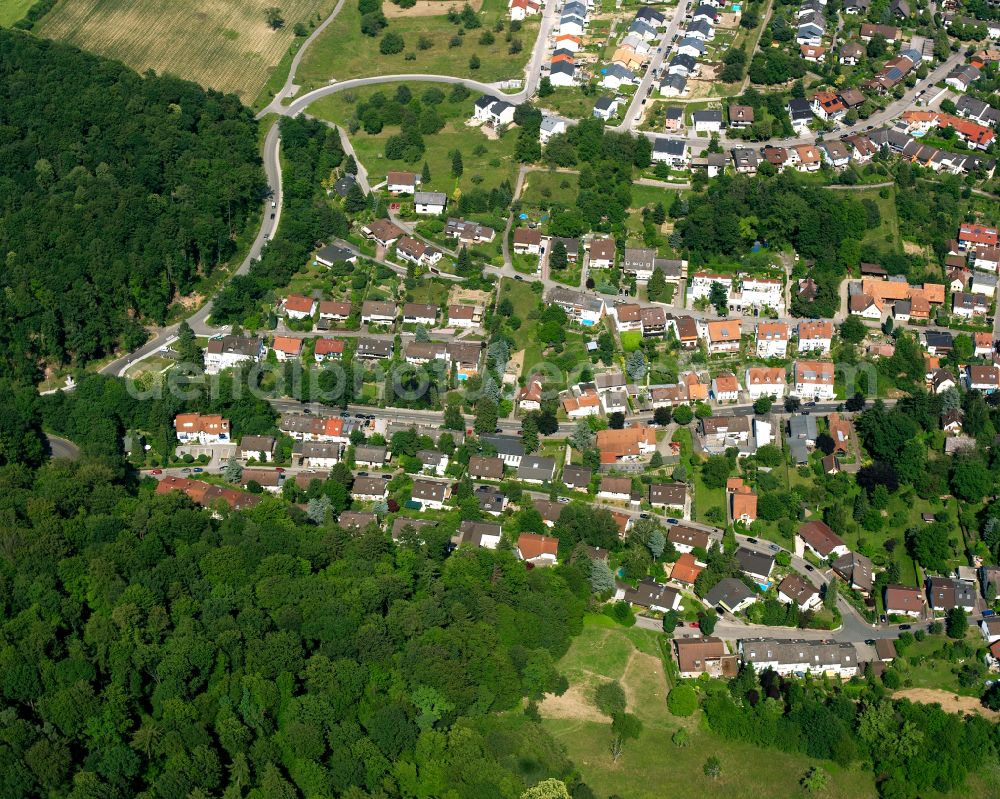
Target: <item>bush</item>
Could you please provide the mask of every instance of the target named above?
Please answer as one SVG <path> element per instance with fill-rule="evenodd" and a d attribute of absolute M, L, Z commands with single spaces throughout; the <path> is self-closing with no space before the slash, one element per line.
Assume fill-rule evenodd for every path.
<path fill-rule="evenodd" d="M 681 683 L 673 688 L 668 695 L 668 707 L 671 713 L 676 716 L 687 717 L 693 715 L 698 705 L 698 699 L 695 690 L 689 685 L 685 683 Z"/>
<path fill-rule="evenodd" d="M 386 55 L 397 54 L 403 51 L 405 44 L 403 37 L 397 32 L 389 31 L 381 40 L 379 49 L 381 53 Z"/>
<path fill-rule="evenodd" d="M 595 692 L 595 703 L 602 714 L 613 718 L 625 712 L 627 701 L 624 691 L 620 683 L 616 681 L 600 684 Z"/>

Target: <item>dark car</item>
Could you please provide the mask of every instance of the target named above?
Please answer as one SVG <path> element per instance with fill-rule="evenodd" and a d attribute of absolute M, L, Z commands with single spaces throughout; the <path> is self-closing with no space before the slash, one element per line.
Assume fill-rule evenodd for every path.
<path fill-rule="evenodd" d="M 674 518 L 667 518 L 666 521 L 669 524 L 674 525 L 679 524 L 679 520 L 678 520 Z"/>
<path fill-rule="evenodd" d="M 805 567 L 806 571 L 810 572 L 814 571 L 814 567 L 810 564 L 806 564 Z"/>
<path fill-rule="evenodd" d="M 912 626 L 908 624 L 902 624 L 904 625 L 900 625 L 898 629 L 902 631 L 907 631 L 913 628 L 912 627 Z"/>
<path fill-rule="evenodd" d="M 524 280 L 523 276 L 519 275 L 515 275 L 514 278 L 514 279 L 518 281 L 522 281 Z"/>
<path fill-rule="evenodd" d="M 201 473 L 205 470 L 201 467 L 195 467 L 193 470 L 194 473 Z"/>
<path fill-rule="evenodd" d="M 651 518 L 651 514 L 647 513 L 640 513 L 640 518 L 644 519 L 648 519 Z"/>
<path fill-rule="evenodd" d="M 748 543 L 755 544 L 755 545 L 759 543 L 759 542 L 756 538 L 747 538 Z"/>
<path fill-rule="evenodd" d="M 781 549 L 778 545 L 774 544 L 770 544 L 769 547 L 770 550 L 775 552 L 779 552 L 782 550 Z"/>
<path fill-rule="evenodd" d="M 870 646 L 874 646 L 875 644 L 875 640 L 873 639 L 865 639 L 864 643 Z"/>

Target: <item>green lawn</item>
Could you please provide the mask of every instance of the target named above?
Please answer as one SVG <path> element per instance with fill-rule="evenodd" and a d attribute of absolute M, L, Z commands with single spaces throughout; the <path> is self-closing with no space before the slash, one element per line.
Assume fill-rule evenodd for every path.
<path fill-rule="evenodd" d="M 358 157 L 368 170 L 372 184 L 380 183 L 388 170 L 404 170 L 420 172 L 424 161 L 428 163 L 431 173 L 430 190 L 443 191 L 451 195 L 456 188 L 466 192 L 475 187 L 490 189 L 507 179 L 513 186 L 517 166 L 513 157 L 517 134 L 515 129 L 508 130 L 500 140 L 489 139 L 480 129 L 466 126 L 465 121 L 471 117 L 475 94 L 460 103 L 442 102 L 437 110 L 446 123 L 438 134 L 424 136 L 425 155 L 415 163 L 387 159 L 384 154 L 387 139 L 400 131 L 399 126 L 386 126 L 379 134 L 371 135 L 358 128 L 350 137 Z M 323 98 L 310 106 L 310 114 L 348 128 L 358 102 L 379 91 L 390 97 L 396 92 L 397 84 L 387 84 L 357 92 L 347 92 Z M 458 180 L 452 176 L 452 151 L 458 149 L 462 153 L 463 173 Z M 410 87 L 418 98 L 425 87 L 418 85 Z"/>
<path fill-rule="evenodd" d="M 793 797 L 803 795 L 797 782 L 814 761 L 803 755 L 793 755 L 720 739 L 707 729 L 699 715 L 685 719 L 670 716 L 664 700 L 668 685 L 659 653 L 659 632 L 619 627 L 605 617 L 587 617 L 581 634 L 558 664 L 572 686 L 562 700 L 547 700 L 540 707 L 545 728 L 560 742 L 588 785 L 601 797 L 614 795 L 631 799 L 662 799 L 665 795 L 695 799 Z M 628 700 L 628 711 L 638 715 L 644 726 L 638 739 L 626 742 L 619 762 L 613 763 L 608 749 L 611 741 L 610 721 L 600 717 L 592 701 L 595 686 L 612 679 L 621 681 Z M 866 797 L 876 795 L 871 775 L 856 769 L 846 770 L 825 762 L 820 765 L 830 774 L 827 797 Z M 722 775 L 714 780 L 705 776 L 702 769 L 707 758 L 714 754 L 722 760 Z M 682 726 L 690 732 L 690 745 L 681 749 L 670 743 L 671 734 Z"/>
<path fill-rule="evenodd" d="M 658 202 L 662 202 L 668 210 L 679 190 L 647 185 L 633 184 L 631 188 L 632 203 L 632 207 L 640 209 L 647 206 L 653 206 Z"/>
<path fill-rule="evenodd" d="M 575 203 L 578 192 L 578 175 L 569 173 L 562 173 L 554 172 L 531 172 L 526 175 L 521 196 L 522 203 L 527 206 L 546 208 L 553 206 L 563 206 L 570 207 Z"/>
<path fill-rule="evenodd" d="M 626 352 L 631 352 L 639 348 L 642 340 L 642 333 L 639 331 L 625 331 L 620 334 L 620 338 L 622 349 Z"/>
<path fill-rule="evenodd" d="M 489 3 L 490 10 L 480 12 L 483 27 L 463 32 L 460 46 L 453 47 L 449 44 L 461 29 L 444 16 L 390 18 L 388 28 L 376 37 L 365 36 L 360 29 L 360 13 L 356 2 L 347 2 L 335 20 L 311 45 L 297 72 L 297 81 L 307 89 L 316 88 L 333 80 L 343 80 L 364 76 L 400 74 L 431 74 L 470 78 L 485 82 L 521 78 L 537 34 L 539 21 L 525 21 L 520 32 L 512 35 L 523 43 L 520 53 L 510 54 L 505 32 L 494 34 L 495 41 L 488 45 L 479 43 L 484 30 L 489 32 L 502 11 L 497 3 Z M 381 38 L 389 31 L 402 35 L 405 45 L 404 51 L 393 55 L 383 55 L 379 50 Z M 480 59 L 480 68 L 470 69 L 470 59 L 474 54 Z M 417 46 L 422 36 L 427 49 Z"/>
<path fill-rule="evenodd" d="M 35 0 L 3 0 L 0 4 L 0 27 L 10 27 L 16 22 L 22 19 L 30 7 L 34 4 Z"/>
<path fill-rule="evenodd" d="M 984 689 L 984 680 L 994 675 L 985 674 L 971 686 L 964 687 L 959 683 L 956 672 L 964 661 L 947 659 L 940 651 L 950 640 L 944 635 L 928 635 L 923 642 L 914 642 L 894 663 L 894 667 L 900 672 L 906 687 L 939 689 L 966 696 L 980 696 Z M 971 626 L 964 640 L 975 650 L 985 649 L 985 644 L 977 627 Z"/>
<path fill-rule="evenodd" d="M 574 119 L 580 119 L 590 117 L 598 95 L 587 95 L 578 87 L 557 87 L 551 95 L 538 100 L 538 106 L 543 109 L 551 111 L 558 115 Z"/>
<path fill-rule="evenodd" d="M 874 189 L 852 192 L 852 198 L 861 201 L 865 199 L 871 199 L 877 204 L 881 215 L 881 222 L 879 226 L 866 232 L 862 242 L 898 250 L 900 243 L 899 221 L 895 203 L 895 191 L 894 187 L 888 187 L 890 197 L 886 198 L 879 197 L 879 193 L 883 189 Z"/>
<path fill-rule="evenodd" d="M 514 334 L 515 339 L 518 349 L 523 349 L 531 342 L 534 329 L 534 323 L 528 320 L 528 314 L 539 306 L 540 295 L 531 288 L 532 283 L 503 278 L 500 285 L 498 301 L 509 297 L 514 307 L 514 314 L 522 320 L 522 325 Z"/>
<path fill-rule="evenodd" d="M 413 290 L 406 292 L 410 302 L 430 304 L 439 306 L 446 302 L 449 292 L 451 284 L 438 280 L 429 280 L 425 279 L 418 284 Z"/>

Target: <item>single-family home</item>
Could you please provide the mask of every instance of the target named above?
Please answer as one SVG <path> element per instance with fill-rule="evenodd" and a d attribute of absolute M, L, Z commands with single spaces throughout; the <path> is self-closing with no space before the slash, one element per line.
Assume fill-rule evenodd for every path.
<path fill-rule="evenodd" d="M 786 385 L 785 369 L 778 367 L 751 367 L 746 370 L 745 379 L 745 384 L 750 401 L 754 401 L 765 396 L 779 399 L 784 396 Z"/>
<path fill-rule="evenodd" d="M 204 352 L 204 369 L 207 374 L 216 374 L 223 370 L 240 364 L 257 362 L 261 360 L 266 350 L 262 339 L 254 337 L 226 335 L 211 338 L 207 343 Z"/>
<path fill-rule="evenodd" d="M 693 112 L 692 116 L 695 132 L 717 133 L 721 132 L 723 123 L 721 111 L 717 109 L 704 109 Z"/>
<path fill-rule="evenodd" d="M 713 607 L 719 608 L 726 612 L 734 614 L 754 603 L 758 595 L 739 579 L 732 577 L 727 577 L 717 583 L 704 597 L 705 603 Z"/>
<path fill-rule="evenodd" d="M 415 173 L 402 171 L 391 171 L 387 173 L 386 187 L 389 194 L 414 194 L 421 181 L 420 175 Z"/>
<path fill-rule="evenodd" d="M 796 573 L 792 573 L 785 577 L 778 586 L 778 599 L 782 602 L 796 605 L 801 610 L 811 610 L 816 608 L 822 603 L 819 591 L 813 584 Z"/>
<path fill-rule="evenodd" d="M 801 557 L 804 550 L 808 550 L 821 560 L 826 560 L 832 555 L 838 557 L 848 554 L 849 550 L 844 542 L 826 523 L 819 520 L 807 522 L 800 526 L 795 538 L 795 552 Z"/>
<path fill-rule="evenodd" d="M 756 327 L 756 350 L 757 356 L 763 358 L 786 357 L 789 335 L 789 328 L 785 322 L 759 322 Z"/>
<path fill-rule="evenodd" d="M 925 600 L 924 592 L 920 588 L 898 585 L 887 585 L 884 592 L 884 602 L 885 612 L 890 615 L 902 615 L 919 618 L 924 614 Z"/>
<path fill-rule="evenodd" d="M 197 413 L 182 413 L 175 416 L 174 425 L 176 437 L 181 445 L 195 443 L 205 446 L 220 443 L 229 443 L 231 440 L 229 420 L 219 415 L 204 415 Z"/>
<path fill-rule="evenodd" d="M 550 566 L 556 563 L 559 539 L 532 533 L 522 533 L 518 538 L 516 547 L 518 556 L 525 562 L 538 566 Z"/>
<path fill-rule="evenodd" d="M 290 295 L 282 301 L 282 309 L 286 317 L 293 319 L 303 319 L 312 317 L 316 313 L 317 304 L 314 298 L 301 295 Z"/>
<path fill-rule="evenodd" d="M 534 484 L 544 484 L 552 481 L 555 473 L 556 464 L 554 458 L 529 455 L 525 455 L 522 459 L 517 472 L 518 480 Z"/>
<path fill-rule="evenodd" d="M 419 191 L 414 194 L 414 209 L 417 214 L 426 215 L 437 215 L 443 212 L 447 204 L 447 195 L 442 192 Z"/>
<path fill-rule="evenodd" d="M 277 335 L 274 336 L 271 348 L 279 362 L 284 362 L 294 360 L 301 356 L 303 344 L 303 339 L 294 337 Z"/>
<path fill-rule="evenodd" d="M 451 484 L 446 481 L 436 481 L 425 478 L 418 478 L 413 481 L 411 493 L 412 500 L 419 503 L 421 511 L 429 508 L 439 510 L 443 508 L 444 504 L 451 494 Z"/>

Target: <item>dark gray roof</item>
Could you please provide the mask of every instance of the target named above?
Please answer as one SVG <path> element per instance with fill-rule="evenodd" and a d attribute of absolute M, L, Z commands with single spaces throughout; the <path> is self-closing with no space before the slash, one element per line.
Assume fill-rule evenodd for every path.
<path fill-rule="evenodd" d="M 731 608 L 736 606 L 748 599 L 754 597 L 755 593 L 740 580 L 735 578 L 725 578 L 713 587 L 704 597 L 705 601 L 712 606 L 722 605 L 724 607 Z"/>
<path fill-rule="evenodd" d="M 680 156 L 684 154 L 687 145 L 684 140 L 664 137 L 658 137 L 654 140 L 653 153 L 664 153 L 669 155 Z"/>
<path fill-rule="evenodd" d="M 774 564 L 774 558 L 770 555 L 743 548 L 739 548 L 735 555 L 736 560 L 742 570 L 749 575 L 757 575 L 765 577 L 769 576 Z"/>
<path fill-rule="evenodd" d="M 524 456 L 524 448 L 519 438 L 513 436 L 498 435 L 484 437 L 484 441 L 492 445 L 497 451 L 499 455 L 520 456 Z"/>
<path fill-rule="evenodd" d="M 692 118 L 695 123 L 700 122 L 722 122 L 722 115 L 720 110 L 716 109 L 702 109 L 693 113 Z"/>

